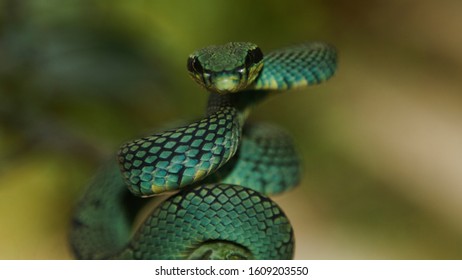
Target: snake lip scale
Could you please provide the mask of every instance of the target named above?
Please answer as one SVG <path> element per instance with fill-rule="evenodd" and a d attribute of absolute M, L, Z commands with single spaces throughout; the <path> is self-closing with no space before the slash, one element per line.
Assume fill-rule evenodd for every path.
<path fill-rule="evenodd" d="M 280 207 L 268 197 L 289 190 L 297 185 L 301 177 L 300 157 L 288 133 L 273 124 L 246 121 L 252 108 L 269 97 L 291 89 L 304 87 L 321 83 L 333 76 L 337 66 L 337 55 L 334 46 L 320 42 L 308 42 L 272 51 L 265 55 L 257 45 L 247 42 L 233 42 L 222 45 L 209 46 L 194 52 L 188 57 L 186 65 L 189 75 L 209 93 L 206 113 L 203 119 L 178 127 L 126 142 L 120 148 L 116 156 L 101 167 L 84 191 L 73 212 L 69 239 L 72 250 L 77 258 L 86 259 L 293 259 L 295 244 L 293 230 L 289 220 Z M 166 193 L 172 194 L 150 213 L 136 231 L 132 232 L 134 219 L 148 199 Z"/>

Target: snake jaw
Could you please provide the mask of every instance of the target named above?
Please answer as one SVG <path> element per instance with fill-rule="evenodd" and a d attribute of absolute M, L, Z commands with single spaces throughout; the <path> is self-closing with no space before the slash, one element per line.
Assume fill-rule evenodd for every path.
<path fill-rule="evenodd" d="M 202 86 L 207 89 L 207 91 L 216 93 L 221 94 L 236 93 L 241 92 L 246 89 L 250 87 L 254 82 L 263 67 L 262 63 L 249 68 L 238 68 L 231 71 L 224 72 L 220 73 L 205 73 L 201 78 L 197 76 L 193 78 Z"/>
<path fill-rule="evenodd" d="M 190 73 L 190 75 L 195 81 L 209 92 L 221 94 L 236 93 L 241 91 L 248 87 L 254 81 L 254 77 L 249 75 L 255 71 L 250 72 L 243 68 L 240 68 L 236 70 L 217 73 L 209 72 L 205 72 L 201 75 Z"/>
<path fill-rule="evenodd" d="M 212 87 L 209 89 L 218 93 L 227 93 L 236 92 L 240 90 L 242 86 L 240 85 L 240 81 L 239 77 L 235 76 L 228 75 L 224 76 L 219 76 L 215 78 L 211 84 Z"/>

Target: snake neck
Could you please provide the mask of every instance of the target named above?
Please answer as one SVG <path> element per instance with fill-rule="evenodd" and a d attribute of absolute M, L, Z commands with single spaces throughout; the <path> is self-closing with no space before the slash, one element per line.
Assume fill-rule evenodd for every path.
<path fill-rule="evenodd" d="M 237 116 L 241 124 L 243 124 L 249 115 L 252 108 L 267 98 L 269 92 L 265 91 L 254 91 L 250 90 L 236 93 L 223 94 L 211 93 L 208 101 L 206 114 L 209 116 L 219 111 L 226 107 L 231 107 L 237 111 Z"/>

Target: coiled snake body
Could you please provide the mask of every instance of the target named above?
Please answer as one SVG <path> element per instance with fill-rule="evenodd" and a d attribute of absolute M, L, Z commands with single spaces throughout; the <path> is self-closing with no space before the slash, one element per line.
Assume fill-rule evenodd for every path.
<path fill-rule="evenodd" d="M 182 127 L 158 133 L 126 143 L 119 149 L 117 161 L 111 161 L 98 172 L 79 201 L 72 219 L 70 242 L 76 257 L 86 259 L 116 258 L 127 259 L 289 259 L 293 257 L 294 245 L 293 231 L 289 221 L 283 212 L 267 195 L 279 193 L 297 185 L 300 177 L 300 165 L 298 156 L 289 136 L 280 128 L 267 124 L 245 123 L 251 107 L 266 99 L 269 95 L 288 89 L 320 83 L 330 78 L 336 69 L 336 52 L 329 44 L 313 42 L 274 51 L 264 56 L 259 47 L 251 43 L 230 43 L 220 46 L 211 46 L 195 52 L 189 56 L 187 64 L 190 76 L 210 92 L 205 118 Z M 134 216 L 145 200 L 132 198 L 131 194 L 144 197 L 165 193 L 176 192 L 156 208 L 132 236 L 131 231 Z"/>

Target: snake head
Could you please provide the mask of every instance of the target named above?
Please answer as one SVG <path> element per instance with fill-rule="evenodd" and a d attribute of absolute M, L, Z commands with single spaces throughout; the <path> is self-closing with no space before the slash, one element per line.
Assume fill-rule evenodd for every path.
<path fill-rule="evenodd" d="M 232 42 L 224 45 L 210 46 L 196 51 L 189 56 L 187 63 L 187 68 L 192 78 L 198 83 L 209 91 L 217 93 L 231 93 L 240 91 L 250 86 L 255 80 L 259 74 L 262 68 L 263 55 L 259 47 L 253 43 L 239 42 Z"/>

